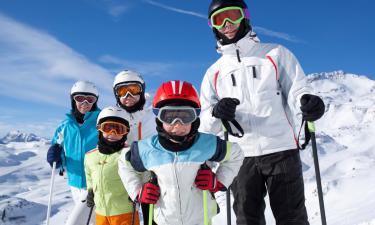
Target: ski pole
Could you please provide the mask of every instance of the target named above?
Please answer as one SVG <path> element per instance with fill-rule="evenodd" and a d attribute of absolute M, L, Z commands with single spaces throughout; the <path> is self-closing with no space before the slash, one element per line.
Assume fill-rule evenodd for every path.
<path fill-rule="evenodd" d="M 203 203 L 204 219 L 204 225 L 209 225 L 208 208 L 208 192 L 207 190 L 203 190 Z M 210 169 L 207 165 L 206 163 L 203 163 L 200 168 L 203 169 Z"/>
<path fill-rule="evenodd" d="M 149 212 L 148 225 L 152 225 L 153 219 L 154 204 L 150 204 L 149 207 Z M 151 177 L 149 182 L 155 185 L 158 185 L 156 174 L 152 171 L 150 171 L 151 173 Z"/>
<path fill-rule="evenodd" d="M 50 189 L 48 203 L 47 214 L 46 221 L 46 225 L 49 225 L 50 215 L 51 211 L 52 197 L 53 193 L 53 189 L 55 177 L 56 162 L 54 160 L 52 167 L 51 178 L 50 185 Z"/>
<path fill-rule="evenodd" d="M 321 217 L 322 225 L 326 225 L 327 224 L 326 220 L 324 204 L 322 188 L 321 181 L 320 173 L 318 156 L 317 151 L 316 141 L 315 134 L 315 126 L 313 122 L 307 121 L 308 127 L 308 129 L 311 135 L 312 148 L 313 154 L 314 163 L 316 178 L 318 193 L 319 202 Z"/>
<path fill-rule="evenodd" d="M 227 211 L 226 210 L 227 216 L 227 225 L 231 225 L 231 208 L 230 191 L 230 185 L 227 189 L 226 193 L 226 197 Z M 224 135 L 225 141 L 228 141 L 228 131 L 225 130 Z"/>
<path fill-rule="evenodd" d="M 90 210 L 88 218 L 86 225 L 89 225 L 91 217 L 93 210 L 94 207 L 91 207 Z"/>

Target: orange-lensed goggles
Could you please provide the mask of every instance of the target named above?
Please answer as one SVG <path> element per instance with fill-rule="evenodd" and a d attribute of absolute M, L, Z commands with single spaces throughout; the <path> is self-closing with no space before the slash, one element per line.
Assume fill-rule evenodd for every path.
<path fill-rule="evenodd" d="M 82 103 L 86 101 L 88 104 L 92 104 L 96 102 L 97 101 L 97 97 L 96 97 L 92 95 L 76 95 L 72 98 L 77 102 Z"/>
<path fill-rule="evenodd" d="M 136 83 L 127 83 L 117 87 L 116 90 L 116 94 L 120 97 L 126 96 L 129 92 L 132 95 L 138 95 L 142 93 L 142 86 L 140 84 Z"/>
<path fill-rule="evenodd" d="M 97 125 L 97 129 L 102 132 L 105 133 L 109 134 L 114 133 L 117 135 L 124 135 L 128 133 L 129 132 L 129 128 L 123 124 L 118 122 L 110 121 L 106 121 L 102 123 Z"/>

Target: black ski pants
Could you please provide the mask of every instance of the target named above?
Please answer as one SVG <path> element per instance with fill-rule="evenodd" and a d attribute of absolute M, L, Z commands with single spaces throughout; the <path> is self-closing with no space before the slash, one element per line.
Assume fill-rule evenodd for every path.
<path fill-rule="evenodd" d="M 257 157 L 246 157 L 240 170 L 231 187 L 234 195 L 234 208 L 237 218 L 237 225 L 266 225 L 264 213 L 265 207 L 265 202 L 264 198 L 268 191 L 271 209 L 275 218 L 277 225 L 309 225 L 305 206 L 304 185 L 301 162 L 299 154 L 299 150 L 289 150 L 285 151 Z"/>

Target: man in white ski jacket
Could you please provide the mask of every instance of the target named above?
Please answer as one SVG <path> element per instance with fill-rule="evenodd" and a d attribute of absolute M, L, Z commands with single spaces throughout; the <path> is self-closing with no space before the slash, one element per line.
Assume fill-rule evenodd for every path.
<path fill-rule="evenodd" d="M 306 209 L 304 203 L 304 189 L 301 164 L 298 148 L 298 143 L 294 120 L 297 114 L 302 112 L 303 118 L 309 121 L 315 121 L 323 115 L 325 107 L 323 101 L 317 96 L 311 94 L 311 89 L 306 82 L 305 75 L 298 61 L 290 51 L 281 45 L 269 44 L 261 44 L 251 28 L 248 17 L 247 6 L 243 0 L 212 0 L 209 9 L 209 21 L 218 42 L 217 50 L 223 56 L 207 70 L 201 85 L 202 121 L 200 131 L 218 134 L 223 132 L 223 123 L 237 121 L 243 129 L 244 133 L 242 138 L 230 136 L 230 140 L 238 143 L 244 151 L 245 159 L 237 177 L 232 184 L 232 188 L 234 196 L 234 208 L 237 218 L 237 224 L 265 224 L 264 211 L 265 206 L 264 197 L 268 191 L 271 207 L 277 224 L 300 225 L 308 224 Z M 227 125 L 226 130 L 230 131 L 235 128 Z"/>

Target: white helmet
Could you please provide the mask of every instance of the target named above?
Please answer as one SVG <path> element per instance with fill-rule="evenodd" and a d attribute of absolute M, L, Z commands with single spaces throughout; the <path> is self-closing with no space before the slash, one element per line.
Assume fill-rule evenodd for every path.
<path fill-rule="evenodd" d="M 99 96 L 98 91 L 94 83 L 87 81 L 78 81 L 72 86 L 71 91 L 71 93 L 69 94 L 73 95 L 75 93 L 90 93 L 96 95 L 94 96 Z"/>
<path fill-rule="evenodd" d="M 117 118 L 121 120 L 125 120 L 128 124 L 130 120 L 129 115 L 124 109 L 114 106 L 110 106 L 105 108 L 99 113 L 97 120 L 97 124 L 98 124 L 104 120 L 105 118 L 109 118 L 109 117 L 113 118 Z"/>
<path fill-rule="evenodd" d="M 124 70 L 117 74 L 114 80 L 113 84 L 113 88 L 115 88 L 115 86 L 122 83 L 135 82 L 139 82 L 142 86 L 143 90 L 144 89 L 144 85 L 145 83 L 141 75 L 137 72 L 129 70 Z"/>

